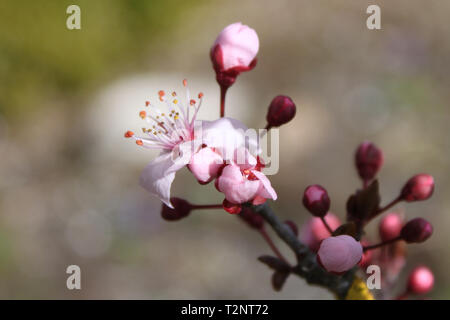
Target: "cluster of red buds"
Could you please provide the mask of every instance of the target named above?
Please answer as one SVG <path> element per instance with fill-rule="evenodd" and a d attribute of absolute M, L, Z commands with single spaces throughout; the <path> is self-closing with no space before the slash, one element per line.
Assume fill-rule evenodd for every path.
<path fill-rule="evenodd" d="M 383 152 L 371 142 L 364 142 L 356 149 L 355 164 L 363 186 L 348 198 L 346 209 L 346 218 L 344 223 L 330 211 L 331 201 L 326 189 L 318 184 L 305 187 L 302 203 L 312 216 L 300 229 L 291 221 L 281 222 L 268 207 L 266 200 L 277 200 L 277 194 L 262 170 L 265 166 L 259 155 L 252 155 L 249 149 L 241 144 L 245 139 L 238 131 L 247 128 L 239 120 L 225 117 L 225 98 L 227 91 L 235 82 L 240 73 L 252 70 L 256 65 L 259 42 L 258 36 L 254 30 L 240 23 L 228 25 L 219 35 L 210 50 L 210 58 L 221 90 L 220 103 L 220 119 L 213 121 L 202 121 L 204 128 L 201 138 L 194 131 L 194 123 L 204 95 L 198 93 L 198 100 L 191 99 L 186 80 L 182 82 L 186 89 L 186 101 L 182 104 L 175 91 L 169 96 L 162 90 L 158 93 L 160 102 L 165 102 L 171 110 L 163 112 L 148 101 L 144 104 L 150 111 L 141 111 L 139 115 L 151 125 L 143 130 L 145 136 L 139 137 L 129 130 L 124 137 L 134 139 L 139 146 L 151 149 L 160 149 L 162 153 L 145 168 L 140 180 L 142 186 L 163 201 L 161 216 L 168 221 L 177 221 L 187 217 L 194 211 L 208 209 L 222 209 L 237 216 L 252 229 L 258 231 L 277 257 L 263 256 L 258 259 L 273 270 L 272 283 L 275 290 L 280 290 L 289 275 L 295 273 L 311 282 L 331 286 L 336 285 L 335 290 L 341 297 L 343 293 L 335 277 L 347 274 L 357 269 L 376 264 L 383 268 L 383 286 L 390 288 L 405 263 L 405 243 L 420 243 L 429 238 L 433 231 L 431 224 L 422 218 L 413 219 L 405 223 L 399 215 L 392 213 L 385 216 L 380 223 L 380 242 L 372 245 L 365 235 L 364 228 L 369 222 L 401 201 L 409 202 L 425 200 L 432 196 L 434 188 L 434 178 L 426 174 L 419 174 L 409 179 L 395 198 L 385 206 L 381 205 L 377 175 L 384 162 Z M 170 188 L 176 172 L 186 166 L 202 186 L 213 181 L 216 189 L 226 197 L 221 204 L 195 205 L 183 199 L 170 196 Z M 280 127 L 293 119 L 296 113 L 296 105 L 287 95 L 277 95 L 270 103 L 266 117 L 266 129 Z M 406 291 L 398 299 L 403 299 L 411 293 L 420 294 L 428 292 L 433 286 L 433 274 L 425 267 L 420 267 L 411 273 Z M 267 221 L 277 234 L 296 254 L 299 265 L 293 267 L 279 250 L 265 228 Z M 231 152 L 229 145 L 218 143 L 225 136 L 233 141 Z M 306 257 L 314 257 L 314 261 L 307 261 L 306 268 L 298 267 Z M 328 283 L 312 277 L 331 277 Z M 200 146 L 194 150 L 187 149 L 195 142 Z M 308 275 L 305 270 L 314 270 L 315 276 Z M 184 162 L 180 159 L 187 154 L 189 162 Z M 236 161 L 243 155 L 244 162 Z M 318 268 L 310 268 L 313 263 Z"/>
<path fill-rule="evenodd" d="M 371 244 L 365 236 L 364 228 L 371 220 L 385 212 L 401 201 L 410 202 L 426 200 L 432 196 L 434 189 L 434 178 L 427 174 L 418 174 L 409 179 L 395 198 L 385 206 L 381 206 L 378 181 L 376 177 L 384 162 L 384 156 L 382 150 L 372 143 L 365 141 L 357 149 L 355 155 L 355 163 L 358 174 L 362 180 L 362 188 L 348 198 L 346 221 L 343 225 L 336 216 L 330 212 L 330 199 L 325 188 L 318 185 L 308 186 L 304 192 L 303 203 L 306 209 L 314 216 L 304 227 L 301 238 L 312 250 L 317 252 L 317 260 L 328 272 L 340 274 L 358 265 L 363 269 L 370 265 L 378 265 L 382 273 L 382 291 L 377 295 L 384 298 L 389 295 L 401 270 L 405 264 L 405 244 L 412 243 L 420 243 L 425 241 L 433 234 L 433 227 L 428 221 L 422 218 L 415 218 L 404 223 L 403 219 L 400 214 L 392 212 L 382 218 L 379 225 L 379 235 L 382 242 Z M 409 279 L 408 289 L 402 298 L 411 293 L 423 294 L 431 290 L 433 283 L 433 275 L 428 268 L 422 267 L 412 272 Z"/>

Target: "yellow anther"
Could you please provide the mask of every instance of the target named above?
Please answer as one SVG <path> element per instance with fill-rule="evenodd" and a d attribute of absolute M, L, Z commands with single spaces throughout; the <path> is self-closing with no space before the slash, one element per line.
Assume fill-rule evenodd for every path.
<path fill-rule="evenodd" d="M 177 104 L 178 102 L 177 98 L 176 100 L 175 98 L 173 101 L 174 104 Z"/>

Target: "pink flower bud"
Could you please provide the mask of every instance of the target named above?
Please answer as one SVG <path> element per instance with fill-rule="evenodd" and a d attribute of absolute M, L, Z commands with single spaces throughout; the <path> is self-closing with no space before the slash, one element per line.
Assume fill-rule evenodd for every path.
<path fill-rule="evenodd" d="M 322 241 L 317 256 L 318 262 L 329 272 L 340 274 L 349 270 L 357 264 L 358 264 L 362 257 L 363 251 L 361 244 L 352 237 L 347 235 L 341 235 L 334 237 L 330 237 Z"/>
<path fill-rule="evenodd" d="M 170 199 L 170 200 L 174 208 L 173 209 L 164 204 L 162 205 L 161 216 L 164 220 L 169 221 L 175 221 L 179 220 L 188 216 L 193 208 L 193 206 L 187 201 L 183 199 L 174 197 Z"/>
<path fill-rule="evenodd" d="M 401 199 L 409 202 L 425 200 L 431 197 L 433 193 L 434 189 L 434 180 L 432 176 L 427 174 L 418 174 L 413 177 L 406 183 L 401 192 Z"/>
<path fill-rule="evenodd" d="M 308 246 L 312 251 L 316 252 L 319 248 L 321 241 L 331 236 L 329 232 L 324 225 L 320 218 L 312 217 L 303 225 L 301 231 L 300 236 L 300 240 Z M 325 220 L 331 228 L 334 230 L 341 225 L 339 218 L 333 213 L 329 212 L 325 217 Z"/>
<path fill-rule="evenodd" d="M 189 164 L 188 165 L 189 170 L 191 171 L 199 182 L 199 183 L 204 184 L 208 183 L 217 177 L 223 165 L 223 160 L 221 156 L 212 149 L 206 147 L 201 149 L 192 156 Z"/>
<path fill-rule="evenodd" d="M 306 209 L 313 215 L 319 217 L 324 217 L 328 212 L 330 208 L 330 200 L 326 190 L 322 186 L 318 185 L 311 185 L 306 188 L 304 192 L 303 203 Z"/>
<path fill-rule="evenodd" d="M 222 71 L 227 71 L 234 68 L 241 68 L 243 69 L 248 68 L 257 55 L 259 48 L 259 41 L 256 31 L 239 22 L 226 26 L 221 32 L 216 39 L 212 48 L 212 53 L 219 46 L 221 54 L 219 56 L 214 54 L 211 56 L 214 66 L 217 66 Z"/>
<path fill-rule="evenodd" d="M 270 104 L 266 118 L 267 122 L 267 128 L 278 127 L 288 122 L 293 119 L 296 113 L 296 107 L 294 103 L 291 98 L 287 96 L 279 95 L 274 98 Z"/>
<path fill-rule="evenodd" d="M 416 294 L 424 294 L 429 292 L 433 288 L 434 282 L 434 276 L 431 270 L 425 266 L 421 266 L 415 268 L 410 274 L 408 280 L 408 292 Z"/>
<path fill-rule="evenodd" d="M 395 238 L 399 236 L 402 229 L 403 223 L 403 221 L 400 215 L 396 213 L 389 213 L 384 217 L 383 217 L 379 224 L 379 231 L 380 237 L 383 242 L 388 241 Z"/>
<path fill-rule="evenodd" d="M 365 181 L 369 181 L 373 179 L 383 164 L 384 160 L 383 154 L 381 150 L 371 142 L 366 141 L 361 143 L 357 149 L 355 156 L 355 162 L 358 172 L 359 176 Z"/>
<path fill-rule="evenodd" d="M 429 222 L 422 218 L 415 218 L 406 223 L 402 229 L 400 234 L 402 239 L 409 243 L 420 243 L 425 241 L 432 235 L 433 231 L 433 227 Z"/>

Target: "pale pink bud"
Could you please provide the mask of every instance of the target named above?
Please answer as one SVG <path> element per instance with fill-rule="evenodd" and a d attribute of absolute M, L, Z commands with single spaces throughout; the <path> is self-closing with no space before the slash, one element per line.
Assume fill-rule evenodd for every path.
<path fill-rule="evenodd" d="M 331 235 L 327 229 L 324 225 L 320 218 L 312 217 L 303 225 L 301 230 L 300 237 L 301 241 L 307 245 L 311 250 L 315 252 L 319 249 L 320 243 L 323 239 L 330 237 Z M 334 230 L 341 225 L 339 218 L 333 213 L 329 212 L 325 217 L 326 221 L 332 230 Z"/>
<path fill-rule="evenodd" d="M 424 294 L 429 292 L 433 288 L 434 284 L 434 276 L 431 270 L 425 266 L 421 266 L 415 268 L 410 274 L 408 280 L 408 291 L 415 294 Z"/>
<path fill-rule="evenodd" d="M 399 214 L 395 213 L 389 213 L 384 217 L 383 217 L 379 224 L 379 231 L 380 237 L 383 242 L 388 241 L 395 238 L 399 236 L 403 225 L 403 220 Z"/>
<path fill-rule="evenodd" d="M 355 156 L 355 162 L 358 172 L 358 173 L 363 180 L 368 181 L 373 179 L 383 164 L 384 160 L 382 150 L 372 143 L 370 142 L 366 141 L 361 143 L 357 149 Z"/>
<path fill-rule="evenodd" d="M 334 237 L 330 237 L 322 241 L 319 250 L 317 254 L 318 262 L 329 272 L 335 273 L 339 274 L 349 270 L 359 263 L 362 257 L 363 251 L 361 244 L 352 237 L 347 235 L 342 235 Z"/>
<path fill-rule="evenodd" d="M 401 192 L 401 199 L 409 202 L 425 200 L 431 197 L 433 193 L 434 189 L 434 180 L 432 176 L 427 174 L 418 174 L 413 177 L 406 183 Z"/>
<path fill-rule="evenodd" d="M 218 67 L 222 71 L 226 71 L 233 68 L 240 68 L 244 69 L 248 68 L 257 55 L 259 48 L 259 41 L 256 31 L 239 22 L 238 23 L 234 23 L 224 28 L 218 36 L 213 45 L 211 57 L 216 68 Z M 213 54 L 215 50 L 220 50 L 220 54 Z"/>
<path fill-rule="evenodd" d="M 204 184 L 208 183 L 217 177 L 223 165 L 223 160 L 220 155 L 210 148 L 205 147 L 201 149 L 192 156 L 190 162 L 188 166 L 189 169 L 200 183 Z"/>

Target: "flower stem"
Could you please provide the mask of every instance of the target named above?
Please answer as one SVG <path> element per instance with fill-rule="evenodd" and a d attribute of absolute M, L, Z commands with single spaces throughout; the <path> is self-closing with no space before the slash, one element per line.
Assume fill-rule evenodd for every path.
<path fill-rule="evenodd" d="M 384 207 L 380 208 L 377 212 L 377 214 L 379 214 L 386 211 L 391 208 L 395 205 L 401 201 L 401 197 L 400 196 L 398 197 L 393 200 L 388 204 Z"/>
<path fill-rule="evenodd" d="M 400 236 L 393 238 L 389 240 L 382 242 L 379 243 L 374 245 L 363 247 L 363 251 L 365 252 L 366 251 L 375 249 L 392 243 L 402 239 L 402 237 Z"/>
<path fill-rule="evenodd" d="M 281 253 L 274 243 L 269 235 L 266 230 L 263 227 L 259 229 L 259 231 L 260 233 L 269 246 L 278 258 L 284 262 L 289 265 L 288 261 L 285 258 Z"/>
<path fill-rule="evenodd" d="M 223 207 L 223 205 L 221 204 L 210 204 L 206 205 L 192 205 L 192 208 L 195 209 L 222 209 Z"/>
<path fill-rule="evenodd" d="M 229 87 L 224 85 L 220 85 L 220 116 L 221 118 L 225 116 L 225 100 L 227 91 Z"/>
<path fill-rule="evenodd" d="M 330 234 L 333 234 L 333 231 L 323 216 L 322 218 L 321 216 L 321 220 L 326 228 Z"/>
<path fill-rule="evenodd" d="M 366 223 L 370 220 L 374 218 L 384 212 L 388 210 L 397 204 L 401 201 L 402 201 L 401 195 L 398 196 L 398 197 L 394 199 L 389 203 L 385 206 L 380 208 L 370 217 L 369 218 L 366 222 Z"/>

